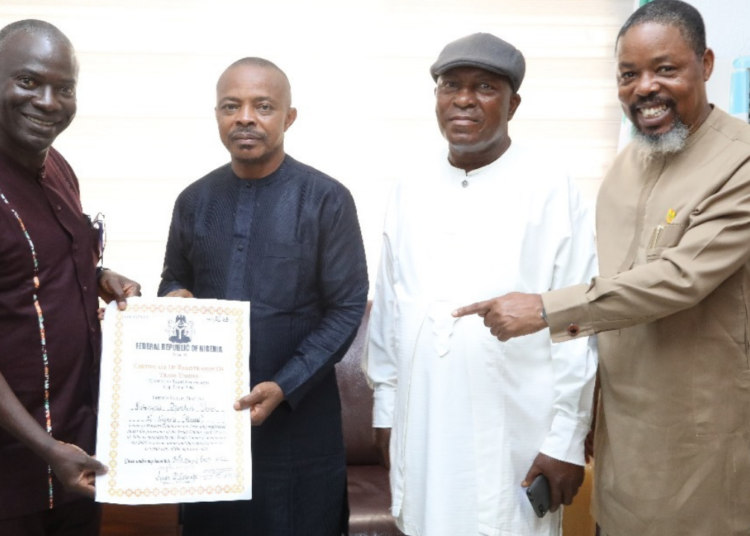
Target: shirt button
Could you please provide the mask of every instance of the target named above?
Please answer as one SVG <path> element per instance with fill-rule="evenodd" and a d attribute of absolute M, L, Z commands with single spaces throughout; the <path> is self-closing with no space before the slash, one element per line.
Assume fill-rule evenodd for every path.
<path fill-rule="evenodd" d="M 244 248 L 244 246 L 242 245 L 238 245 L 237 248 L 237 250 L 242 251 Z"/>
<path fill-rule="evenodd" d="M 463 180 L 463 182 L 461 183 L 464 188 L 468 187 L 469 183 L 468 180 Z"/>
<path fill-rule="evenodd" d="M 90 326 L 90 330 L 93 334 L 95 332 L 95 328 L 92 326 L 91 328 Z"/>
<path fill-rule="evenodd" d="M 61 209 L 61 205 L 58 204 L 56 207 L 59 212 Z"/>
<path fill-rule="evenodd" d="M 86 291 L 88 290 L 88 287 L 87 286 L 83 286 L 83 290 Z"/>
<path fill-rule="evenodd" d="M 575 324 L 571 324 L 567 329 L 568 334 L 573 337 L 577 336 L 580 332 L 580 328 Z"/>

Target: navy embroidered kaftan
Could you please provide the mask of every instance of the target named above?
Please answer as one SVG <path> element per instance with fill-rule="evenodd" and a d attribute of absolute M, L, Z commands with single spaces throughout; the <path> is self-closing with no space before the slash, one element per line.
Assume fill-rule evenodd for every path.
<path fill-rule="evenodd" d="M 262 179 L 240 180 L 226 164 L 186 188 L 175 203 L 159 295 L 181 288 L 189 289 L 195 297 L 251 301 L 251 386 L 268 380 L 278 383 L 287 398 L 261 426 L 252 429 L 253 501 L 188 505 L 185 511 L 185 534 L 331 535 L 341 533 L 346 524 L 346 477 L 339 397 L 334 370 L 353 340 L 365 309 L 368 287 L 365 256 L 355 207 L 349 191 L 334 179 L 287 156 L 277 171 Z"/>

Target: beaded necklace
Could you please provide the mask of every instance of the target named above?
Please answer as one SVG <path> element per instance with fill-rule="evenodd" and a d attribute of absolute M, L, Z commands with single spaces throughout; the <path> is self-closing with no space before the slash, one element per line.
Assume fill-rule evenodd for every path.
<path fill-rule="evenodd" d="M 52 429 L 50 405 L 50 398 L 49 363 L 47 351 L 46 338 L 43 312 L 38 297 L 38 292 L 40 287 L 39 270 L 39 265 L 35 247 L 22 219 L 15 209 L 11 206 L 8 200 L 0 188 L 0 198 L 10 210 L 16 219 L 29 245 L 33 262 L 33 282 L 35 291 L 32 297 L 35 309 L 37 313 L 44 370 L 44 404 L 46 423 L 46 430 L 48 434 L 52 435 Z M 49 497 L 49 508 L 52 509 L 54 504 L 53 497 L 52 468 L 48 464 L 47 471 L 48 475 Z"/>

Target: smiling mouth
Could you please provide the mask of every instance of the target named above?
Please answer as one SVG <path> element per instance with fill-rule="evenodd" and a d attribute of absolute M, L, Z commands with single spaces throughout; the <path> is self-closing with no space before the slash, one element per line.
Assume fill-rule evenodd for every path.
<path fill-rule="evenodd" d="M 49 127 L 53 126 L 57 123 L 53 121 L 47 121 L 36 118 L 31 116 L 25 115 L 24 115 L 28 120 L 37 125 L 44 127 Z"/>
<path fill-rule="evenodd" d="M 646 119 L 651 119 L 659 117 L 663 115 L 667 112 L 668 108 L 665 104 L 661 104 L 656 106 L 646 107 L 639 109 L 639 113 Z"/>

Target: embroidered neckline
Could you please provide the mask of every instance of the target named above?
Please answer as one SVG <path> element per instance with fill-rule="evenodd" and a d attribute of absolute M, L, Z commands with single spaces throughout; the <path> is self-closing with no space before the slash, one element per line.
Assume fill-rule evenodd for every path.
<path fill-rule="evenodd" d="M 44 315 L 38 297 L 40 286 L 38 257 L 34 244 L 28 232 L 22 219 L 16 210 L 12 207 L 4 193 L 0 190 L 0 198 L 11 212 L 17 221 L 29 245 L 33 263 L 33 278 L 34 292 L 32 297 L 34 306 L 38 317 L 38 321 L 41 347 L 44 369 L 44 404 L 46 424 L 46 430 L 49 435 L 52 435 L 52 428 L 50 404 L 50 385 L 49 362 L 46 341 L 46 335 L 44 321 Z M 54 505 L 52 471 L 51 466 L 47 465 L 49 493 L 49 508 L 52 509 Z"/>

